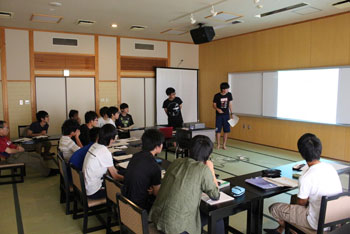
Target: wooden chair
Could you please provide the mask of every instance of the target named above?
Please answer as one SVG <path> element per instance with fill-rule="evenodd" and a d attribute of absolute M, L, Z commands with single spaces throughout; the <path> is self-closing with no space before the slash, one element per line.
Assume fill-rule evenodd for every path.
<path fill-rule="evenodd" d="M 84 179 L 82 172 L 80 171 L 72 165 L 70 165 L 72 175 L 72 179 L 74 192 L 74 202 L 73 215 L 73 219 L 84 218 L 83 223 L 83 234 L 87 233 L 92 232 L 106 228 L 106 223 L 104 219 L 99 215 L 102 213 L 107 213 L 105 208 L 106 204 L 106 198 L 96 200 L 88 199 L 86 192 L 85 186 Z M 102 224 L 102 225 L 94 227 L 88 228 L 88 217 L 94 215 L 95 215 Z M 78 203 L 80 203 L 83 208 L 83 214 L 78 215 Z"/>
<path fill-rule="evenodd" d="M 63 157 L 62 152 L 58 152 L 57 156 L 59 169 L 60 169 L 60 203 L 65 203 L 66 207 L 65 209 L 66 215 L 70 214 L 73 212 L 70 208 L 70 201 L 74 201 L 74 193 L 71 178 L 69 178 L 68 171 L 70 170 L 69 165 L 67 165 Z"/>
<path fill-rule="evenodd" d="M 331 233 L 336 232 L 337 228 L 341 228 L 341 226 L 346 224 L 350 222 L 350 191 L 333 196 L 323 196 L 321 202 L 320 212 L 317 230 L 313 230 L 289 223 L 286 223 L 286 233 L 291 233 L 291 229 L 298 233 L 307 234 L 314 234 Z M 330 228 L 330 232 L 324 232 L 324 228 Z"/>
<path fill-rule="evenodd" d="M 121 233 L 128 233 L 128 231 L 139 234 L 153 234 L 160 233 L 156 229 L 153 224 L 149 225 L 148 220 L 148 215 L 146 210 L 144 210 L 120 194 L 117 194 L 117 198 L 119 218 L 120 226 Z"/>
<path fill-rule="evenodd" d="M 111 229 L 111 224 L 112 216 L 113 214 L 118 223 L 119 221 L 117 209 L 117 194 L 121 194 L 122 184 L 121 184 L 108 175 L 105 175 L 104 179 L 105 183 L 106 194 L 107 206 L 108 213 L 107 220 L 107 233 L 113 233 Z"/>
<path fill-rule="evenodd" d="M 176 132 L 176 152 L 175 154 L 177 159 L 181 153 L 181 157 L 186 157 L 188 156 L 188 152 L 190 147 L 191 135 L 190 131 L 179 129 Z"/>

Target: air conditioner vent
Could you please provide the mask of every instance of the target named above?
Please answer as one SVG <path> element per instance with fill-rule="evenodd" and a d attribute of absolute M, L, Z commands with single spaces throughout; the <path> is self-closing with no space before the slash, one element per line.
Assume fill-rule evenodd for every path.
<path fill-rule="evenodd" d="M 130 28 L 131 31 L 141 31 L 146 29 L 147 27 L 148 26 L 136 25 L 132 25 Z"/>
<path fill-rule="evenodd" d="M 279 9 L 273 11 L 267 12 L 256 16 L 259 17 L 264 17 L 269 16 L 280 13 L 291 10 L 303 7 L 309 5 L 306 3 L 298 3 L 300 4 L 293 5 Z"/>
<path fill-rule="evenodd" d="M 79 19 L 78 21 L 77 19 L 77 24 L 81 26 L 90 26 L 95 24 L 96 22 L 97 21 L 87 20 Z"/>
<path fill-rule="evenodd" d="M 0 18 L 12 18 L 14 14 L 15 13 L 11 12 L 0 11 Z"/>
<path fill-rule="evenodd" d="M 341 1 L 333 4 L 331 5 L 339 9 L 342 9 L 350 7 L 350 0 L 344 0 L 346 1 Z"/>
<path fill-rule="evenodd" d="M 77 39 L 73 39 L 59 38 L 53 38 L 53 44 L 56 45 L 74 46 L 78 46 L 78 41 Z"/>
<path fill-rule="evenodd" d="M 135 49 L 142 50 L 154 50 L 154 46 L 153 44 L 149 44 L 135 43 Z"/>
<path fill-rule="evenodd" d="M 245 22 L 241 20 L 234 20 L 236 21 L 232 21 L 231 24 L 239 24 Z"/>

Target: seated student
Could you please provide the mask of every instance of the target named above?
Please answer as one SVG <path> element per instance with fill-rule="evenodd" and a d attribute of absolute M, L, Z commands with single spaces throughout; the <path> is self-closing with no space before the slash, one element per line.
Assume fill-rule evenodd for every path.
<path fill-rule="evenodd" d="M 119 129 L 118 134 L 119 139 L 131 138 L 130 137 L 130 128 L 131 130 L 134 124 L 132 117 L 129 113 L 128 115 L 129 109 L 129 108 L 128 104 L 124 103 L 123 102 L 120 106 L 121 113 L 119 116 L 119 117 L 116 122 L 116 125 L 118 128 Z"/>
<path fill-rule="evenodd" d="M 320 157 L 322 150 L 322 146 L 321 142 L 314 134 L 306 133 L 299 139 L 297 144 L 299 152 L 309 167 L 307 171 L 299 178 L 299 192 L 298 192 L 296 204 L 276 203 L 271 205 L 269 208 L 271 215 L 278 221 L 280 226 L 276 229 L 263 229 L 268 233 L 282 233 L 285 226 L 285 221 L 307 228 L 316 230 L 318 226 L 318 222 L 320 209 L 321 200 L 322 196 L 331 196 L 342 192 L 342 186 L 338 175 L 334 167 L 324 162 L 320 162 Z"/>
<path fill-rule="evenodd" d="M 166 95 L 169 97 L 163 102 L 163 106 L 164 110 L 168 117 L 168 126 L 170 127 L 177 128 L 181 128 L 183 124 L 183 120 L 181 112 L 182 106 L 182 100 L 178 97 L 176 97 L 175 89 L 171 87 L 170 87 L 166 89 Z"/>
<path fill-rule="evenodd" d="M 124 176 L 124 185 L 122 190 L 122 194 L 140 207 L 149 211 L 157 194 L 160 187 L 161 181 L 161 170 L 154 157 L 154 156 L 162 151 L 162 144 L 164 140 L 162 133 L 155 129 L 146 130 L 142 136 L 142 151 L 138 153 L 134 154 L 128 165 L 126 172 Z"/>
<path fill-rule="evenodd" d="M 119 114 L 119 109 L 117 107 L 113 106 L 109 107 L 107 112 L 108 118 L 108 120 L 106 120 L 106 123 L 112 124 L 115 128 L 116 127 L 116 123 L 115 125 L 117 118 L 118 120 Z"/>
<path fill-rule="evenodd" d="M 81 148 L 81 144 L 79 138 L 80 133 L 79 126 L 78 122 L 74 120 L 70 119 L 68 119 L 63 123 L 62 128 L 62 132 L 63 136 L 60 138 L 59 143 L 59 150 L 61 151 L 66 162 L 68 162 L 73 153 L 80 149 Z M 77 143 L 77 145 L 72 139 L 72 137 L 74 137 Z"/>
<path fill-rule="evenodd" d="M 49 126 L 48 124 L 49 122 L 49 116 L 47 112 L 42 110 L 36 113 L 36 115 L 37 121 L 32 123 L 29 128 L 27 132 L 27 136 L 30 137 L 40 136 L 47 135 Z M 50 141 L 44 141 L 35 144 L 36 152 L 41 155 L 46 159 L 53 159 L 50 155 L 51 144 Z M 42 154 L 42 149 L 44 149 L 44 151 Z"/>
<path fill-rule="evenodd" d="M 191 141 L 190 154 L 190 158 L 181 158 L 177 159 L 171 163 L 162 181 L 162 185 L 159 191 L 155 202 L 150 212 L 150 218 L 154 223 L 155 227 L 160 231 L 167 233 L 201 233 L 201 227 L 207 223 L 205 215 L 201 215 L 199 207 L 202 193 L 206 193 L 210 198 L 216 200 L 220 197 L 218 186 L 215 175 L 213 163 L 208 159 L 213 149 L 213 144 L 207 136 L 197 135 Z M 216 233 L 224 233 L 224 225 L 223 220 L 219 220 L 216 226 Z"/>
<path fill-rule="evenodd" d="M 71 119 L 76 120 L 79 124 L 79 125 L 81 124 L 81 120 L 79 116 L 79 112 L 77 110 L 71 109 L 69 113 L 69 119 Z"/>
<path fill-rule="evenodd" d="M 109 108 L 105 106 L 101 108 L 99 114 L 100 112 L 100 117 L 98 119 L 98 127 L 100 127 L 100 128 L 107 123 L 108 119 L 109 121 L 108 112 Z"/>
<path fill-rule="evenodd" d="M 86 155 L 84 161 L 83 166 L 83 170 L 86 191 L 88 198 L 93 199 L 97 199 L 104 198 L 106 195 L 105 189 L 103 187 L 103 176 L 108 171 L 113 178 L 117 180 L 123 180 L 123 176 L 118 174 L 117 170 L 114 166 L 111 152 L 106 148 L 111 145 L 114 141 L 115 137 L 117 133 L 116 128 L 110 124 L 106 124 L 100 129 L 98 137 L 98 141 L 91 146 Z"/>
<path fill-rule="evenodd" d="M 80 128 L 80 133 L 79 138 L 81 142 L 82 145 L 85 146 L 89 144 L 90 142 L 90 138 L 89 133 L 92 128 L 98 126 L 98 118 L 96 112 L 92 111 L 89 111 L 85 113 L 85 124 L 81 125 Z"/>
<path fill-rule="evenodd" d="M 89 135 L 90 139 L 89 140 L 89 144 L 86 145 L 73 153 L 73 154 L 69 160 L 69 163 L 73 164 L 74 166 L 80 170 L 82 170 L 83 165 L 85 157 L 88 151 L 93 144 L 97 142 L 99 132 L 100 128 L 96 127 L 94 127 L 90 130 L 89 131 Z"/>
<path fill-rule="evenodd" d="M 59 169 L 52 169 L 48 168 L 40 155 L 34 152 L 24 152 L 24 148 L 23 148 L 12 143 L 7 136 L 9 132 L 9 128 L 7 123 L 1 119 L 0 124 L 0 155 L 5 158 L 8 163 L 24 163 L 26 167 L 32 168 L 34 171 L 38 172 L 43 176 L 50 176 L 55 175 L 59 173 Z"/>

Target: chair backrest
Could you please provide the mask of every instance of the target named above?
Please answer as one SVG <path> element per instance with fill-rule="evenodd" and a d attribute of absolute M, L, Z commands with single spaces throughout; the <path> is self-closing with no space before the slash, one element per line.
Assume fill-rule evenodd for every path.
<path fill-rule="evenodd" d="M 165 127 L 157 129 L 162 133 L 163 133 L 165 139 L 169 139 L 172 138 L 173 127 Z"/>
<path fill-rule="evenodd" d="M 29 129 L 29 125 L 19 125 L 18 128 L 18 137 L 21 138 L 26 137 L 27 135 L 27 130 Z"/>
<path fill-rule="evenodd" d="M 117 194 L 121 194 L 121 190 L 122 186 L 119 182 L 115 181 L 114 179 L 107 175 L 105 175 L 105 186 L 107 199 L 111 201 L 116 205 L 117 205 Z"/>
<path fill-rule="evenodd" d="M 320 215 L 319 219 L 318 230 L 322 230 L 326 227 L 333 227 L 338 224 L 343 224 L 350 221 L 350 191 L 333 196 L 323 196 L 321 202 Z"/>
<path fill-rule="evenodd" d="M 66 163 L 63 157 L 62 152 L 58 152 L 57 156 L 58 162 L 60 173 L 64 181 L 64 182 L 66 189 L 69 189 L 69 185 L 68 172 L 69 167 Z"/>
<path fill-rule="evenodd" d="M 183 149 L 189 149 L 190 145 L 191 137 L 191 132 L 187 130 L 179 129 L 176 132 L 176 142 L 179 147 Z"/>
<path fill-rule="evenodd" d="M 73 187 L 77 189 L 79 192 L 85 194 L 85 188 L 84 179 L 81 171 L 80 171 L 72 165 L 70 165 L 72 176 Z"/>
<path fill-rule="evenodd" d="M 120 194 L 117 194 L 117 202 L 118 206 L 119 220 L 121 225 L 125 226 L 133 232 L 135 233 L 142 234 L 147 234 L 149 233 L 148 228 L 148 218 L 147 211 L 142 209 L 132 202 Z"/>

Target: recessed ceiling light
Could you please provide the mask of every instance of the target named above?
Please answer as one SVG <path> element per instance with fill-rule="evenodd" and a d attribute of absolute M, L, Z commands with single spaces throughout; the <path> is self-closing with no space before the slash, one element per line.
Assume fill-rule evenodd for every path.
<path fill-rule="evenodd" d="M 52 6 L 57 7 L 61 7 L 62 5 L 62 3 L 58 2 L 50 2 L 49 5 Z"/>
<path fill-rule="evenodd" d="M 253 17 L 260 18 L 261 18 L 261 14 L 258 14 Z"/>
<path fill-rule="evenodd" d="M 113 28 L 117 28 L 119 26 L 116 24 L 111 24 L 112 29 Z"/>

